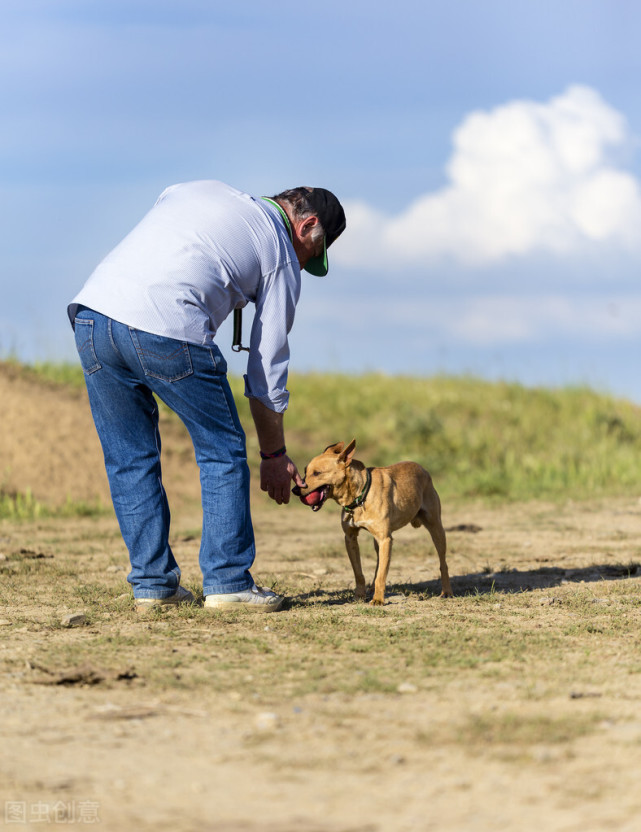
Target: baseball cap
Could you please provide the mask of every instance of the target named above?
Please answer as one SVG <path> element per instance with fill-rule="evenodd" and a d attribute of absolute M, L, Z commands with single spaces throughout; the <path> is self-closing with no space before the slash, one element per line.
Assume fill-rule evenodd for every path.
<path fill-rule="evenodd" d="M 308 203 L 318 218 L 325 232 L 323 250 L 322 254 L 310 259 L 304 268 L 308 273 L 317 276 L 325 276 L 328 271 L 327 249 L 345 229 L 346 223 L 345 213 L 339 201 L 333 193 L 323 188 L 312 188 L 306 195 Z"/>

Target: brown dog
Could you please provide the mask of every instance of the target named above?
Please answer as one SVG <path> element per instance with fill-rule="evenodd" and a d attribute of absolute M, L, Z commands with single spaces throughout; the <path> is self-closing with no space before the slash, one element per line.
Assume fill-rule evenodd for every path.
<path fill-rule="evenodd" d="M 442 592 L 440 597 L 451 597 L 452 593 L 446 559 L 446 536 L 441 520 L 441 503 L 428 472 L 415 462 L 402 462 L 383 468 L 365 468 L 363 463 L 352 458 L 356 443 L 354 439 L 346 446 L 341 442 L 330 446 L 321 454 L 311 460 L 305 471 L 306 488 L 295 487 L 292 491 L 315 510 L 319 510 L 329 496 L 343 507 L 341 520 L 348 555 L 355 575 L 357 600 L 363 600 L 366 596 L 365 580 L 362 572 L 358 536 L 360 529 L 364 528 L 373 535 L 378 559 L 374 582 L 373 605 L 383 605 L 392 546 L 392 533 L 410 523 L 415 527 L 424 525 L 430 534 L 439 556 Z"/>

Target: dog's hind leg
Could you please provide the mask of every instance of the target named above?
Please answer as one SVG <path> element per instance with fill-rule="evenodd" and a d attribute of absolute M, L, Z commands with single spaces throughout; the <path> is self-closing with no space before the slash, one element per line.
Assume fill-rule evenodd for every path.
<path fill-rule="evenodd" d="M 425 527 L 429 533 L 439 556 L 440 570 L 442 591 L 440 597 L 448 598 L 453 597 L 446 558 L 447 545 L 445 531 L 442 524 L 440 516 L 440 510 L 436 513 L 431 514 L 427 511 L 423 509 L 417 515 L 417 517 Z"/>
<path fill-rule="evenodd" d="M 358 540 L 359 529 L 349 526 L 344 526 L 346 550 L 354 573 L 355 581 L 355 594 L 356 600 L 365 600 L 366 596 L 366 592 L 365 579 L 362 570 L 361 563 L 360 550 Z"/>

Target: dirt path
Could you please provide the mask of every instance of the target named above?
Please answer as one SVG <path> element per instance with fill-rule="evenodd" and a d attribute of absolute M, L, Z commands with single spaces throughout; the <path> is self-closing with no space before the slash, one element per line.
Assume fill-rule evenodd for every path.
<path fill-rule="evenodd" d="M 0 799 L 6 811 L 26 812 L 22 828 L 43 828 L 37 813 L 77 824 L 95 814 L 107 829 L 253 830 L 319 832 L 370 830 L 638 830 L 641 807 L 638 782 L 640 741 L 639 580 L 635 576 L 641 511 L 636 500 L 565 506 L 531 505 L 492 509 L 469 505 L 445 511 L 450 540 L 450 567 L 457 596 L 451 603 L 438 600 L 437 561 L 414 530 L 399 535 L 387 606 L 380 611 L 351 602 L 351 576 L 340 538 L 337 514 L 330 509 L 316 515 L 297 505 L 278 511 L 258 501 L 255 513 L 260 549 L 257 575 L 288 590 L 290 609 L 271 617 L 171 613 L 148 620 L 137 619 L 125 594 L 125 555 L 112 519 L 1 524 L 0 541 L 4 568 L 0 692 L 3 752 L 0 768 Z M 197 513 L 177 517 L 174 543 L 188 583 L 197 588 Z M 88 624 L 67 630 L 59 624 L 66 613 L 87 612 Z"/>

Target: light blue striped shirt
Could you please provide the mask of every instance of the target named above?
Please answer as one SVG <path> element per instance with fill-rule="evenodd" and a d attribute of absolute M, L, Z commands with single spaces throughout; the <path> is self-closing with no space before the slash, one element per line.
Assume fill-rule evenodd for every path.
<path fill-rule="evenodd" d="M 98 266 L 67 309 L 72 323 L 78 305 L 83 305 L 134 328 L 198 345 L 207 345 L 214 341 L 218 328 L 233 309 L 255 303 L 244 395 L 257 399 L 277 413 L 287 409 L 289 394 L 286 388 L 289 357 L 288 333 L 292 327 L 301 284 L 299 263 L 281 215 L 273 205 L 217 181 L 205 180 L 169 186 L 144 218 Z"/>

